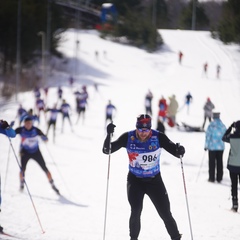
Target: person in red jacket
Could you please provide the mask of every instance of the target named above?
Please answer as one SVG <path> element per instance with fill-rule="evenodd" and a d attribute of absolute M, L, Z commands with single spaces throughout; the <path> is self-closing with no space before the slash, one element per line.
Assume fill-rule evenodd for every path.
<path fill-rule="evenodd" d="M 168 107 L 166 99 L 164 97 L 163 95 L 159 101 L 159 105 L 158 103 L 159 110 L 158 115 L 159 116 L 161 121 L 164 122 L 165 122 L 167 113 L 167 109 Z"/>

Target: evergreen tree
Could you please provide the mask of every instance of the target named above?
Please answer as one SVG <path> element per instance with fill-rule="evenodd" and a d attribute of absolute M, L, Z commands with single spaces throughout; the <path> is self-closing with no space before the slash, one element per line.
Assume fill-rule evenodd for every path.
<path fill-rule="evenodd" d="M 218 30 L 219 30 L 219 36 L 222 41 L 226 43 L 233 42 L 240 44 L 240 12 L 239 1 L 237 0 L 228 0 L 228 2 L 224 3 L 223 12 L 223 20 L 220 22 Z"/>
<path fill-rule="evenodd" d="M 43 31 L 46 33 L 47 29 L 47 5 L 48 1 L 52 3 L 52 12 L 51 35 L 51 43 L 52 51 L 54 52 L 56 48 L 59 38 L 55 33 L 59 28 L 64 29 L 64 25 L 67 21 L 63 19 L 63 14 L 61 14 L 61 8 L 57 5 L 54 4 L 54 1 L 45 0 L 32 1 L 30 0 L 20 0 L 22 1 L 14 0 L 0 0 L 0 52 L 3 56 L 3 65 L 2 67 L 4 74 L 7 70 L 7 65 L 9 65 L 11 70 L 16 61 L 17 43 L 17 32 L 18 12 L 18 3 L 21 2 L 21 33 L 20 31 L 21 43 L 20 49 L 21 55 L 21 61 L 23 64 L 28 62 L 32 59 L 34 51 L 41 48 L 41 40 L 39 36 L 38 37 L 38 32 Z"/>
<path fill-rule="evenodd" d="M 206 14 L 202 4 L 195 0 L 196 8 L 196 20 L 195 29 L 198 30 L 209 30 L 209 20 Z M 191 29 L 192 25 L 192 19 L 193 13 L 192 15 L 193 9 L 193 1 L 191 0 L 187 6 L 187 7 L 184 8 L 181 17 L 181 28 L 186 29 Z"/>

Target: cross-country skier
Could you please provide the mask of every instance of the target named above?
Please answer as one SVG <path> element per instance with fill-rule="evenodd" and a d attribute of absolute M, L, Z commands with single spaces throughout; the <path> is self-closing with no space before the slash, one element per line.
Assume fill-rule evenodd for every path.
<path fill-rule="evenodd" d="M 152 116 L 152 103 L 153 95 L 151 91 L 149 89 L 148 92 L 145 97 L 145 110 L 146 114 L 150 114 L 148 115 Z"/>
<path fill-rule="evenodd" d="M 45 119 L 46 119 L 45 114 L 44 110 L 45 112 L 45 104 L 43 99 L 39 98 L 38 97 L 35 104 L 36 104 L 37 115 L 39 119 L 40 122 L 40 113 L 43 112 L 44 114 Z"/>
<path fill-rule="evenodd" d="M 105 118 L 106 124 L 109 123 L 108 121 L 112 122 L 113 120 L 113 115 L 115 111 L 116 113 L 116 108 L 111 102 L 111 100 L 109 100 L 107 105 L 106 108 L 106 120 Z"/>
<path fill-rule="evenodd" d="M 40 166 L 44 172 L 45 172 L 50 183 L 54 191 L 59 195 L 59 191 L 54 184 L 54 182 L 51 174 L 47 167 L 39 148 L 38 135 L 45 142 L 49 141 L 48 140 L 47 136 L 43 134 L 43 132 L 39 129 L 37 127 L 33 126 L 33 122 L 31 117 L 29 117 L 24 120 L 24 126 L 20 127 L 15 130 L 16 134 L 20 134 L 21 138 L 20 152 L 21 160 L 20 182 L 20 190 L 24 190 L 24 181 L 26 168 L 27 164 L 30 159 L 34 159 Z"/>
<path fill-rule="evenodd" d="M 222 139 L 225 143 L 226 142 L 230 143 L 230 149 L 228 159 L 227 167 L 229 171 L 231 181 L 231 185 L 232 205 L 232 210 L 236 212 L 238 211 L 238 181 L 240 184 L 240 147 L 239 149 L 240 143 L 240 121 L 237 121 L 232 123 L 225 133 Z M 232 134 L 232 129 L 235 129 Z"/>
<path fill-rule="evenodd" d="M 33 123 L 37 122 L 39 125 L 39 119 L 37 115 L 33 113 L 33 109 L 31 108 L 21 117 L 20 122 L 20 126 L 22 123 L 23 121 L 24 123 L 24 119 L 28 117 L 31 117 L 33 121 Z"/>
<path fill-rule="evenodd" d="M 80 93 L 79 91 L 75 92 L 76 97 L 77 109 L 77 115 L 78 113 L 76 124 L 77 124 L 79 120 L 81 115 L 82 115 L 83 121 L 84 123 L 85 118 L 85 114 L 87 103 L 88 97 L 88 93 L 85 85 L 84 87 L 83 85 L 82 90 Z"/>
<path fill-rule="evenodd" d="M 53 108 L 48 108 L 44 111 L 47 112 L 51 113 L 50 114 L 49 118 L 48 123 L 46 134 L 47 136 L 49 131 L 49 130 L 52 125 L 53 127 L 53 142 L 55 142 L 56 130 L 56 125 L 58 112 L 59 113 L 62 111 L 59 109 L 57 109 L 57 104 L 54 104 Z"/>
<path fill-rule="evenodd" d="M 0 133 L 5 135 L 10 138 L 14 138 L 16 135 L 15 131 L 12 128 L 8 123 L 8 122 L 4 120 L 0 120 Z M 0 178 L 0 212 L 1 210 L 1 204 L 2 200 L 1 189 L 1 175 Z M 3 232 L 3 228 L 0 224 L 0 232 Z"/>
<path fill-rule="evenodd" d="M 131 240 L 137 240 L 140 232 L 140 228 L 141 224 L 140 221 L 143 204 L 144 195 L 147 194 L 153 203 L 159 215 L 164 222 L 169 235 L 170 235 L 171 239 L 177 240 L 181 240 L 181 234 L 179 233 L 177 225 L 170 210 L 170 204 L 167 192 L 160 173 L 160 162 L 161 148 L 163 148 L 171 154 L 178 158 L 184 155 L 185 151 L 184 147 L 173 143 L 164 133 L 151 129 L 151 117 L 145 113 L 137 117 L 136 129 L 122 134 L 117 140 L 110 143 L 111 135 L 114 131 L 115 125 L 111 122 L 107 127 L 107 136 L 104 142 L 102 150 L 104 154 L 110 154 L 118 150 L 123 147 L 127 150 L 129 161 L 129 171 L 127 179 L 127 190 L 128 200 L 131 207 L 131 212 L 129 224 Z"/>
<path fill-rule="evenodd" d="M 187 113 L 189 114 L 190 103 L 192 102 L 193 98 L 190 92 L 189 91 L 185 97 L 185 103 L 187 107 Z"/>
<path fill-rule="evenodd" d="M 20 104 L 18 110 L 17 109 L 17 114 L 16 118 L 20 119 L 19 120 L 19 125 L 20 127 L 21 123 L 23 116 L 27 114 L 27 112 L 25 108 L 23 108 L 22 104 Z"/>
<path fill-rule="evenodd" d="M 63 99 L 60 109 L 60 110 L 62 114 L 62 131 L 63 133 L 64 122 L 66 118 L 67 118 L 71 127 L 72 131 L 73 131 L 72 127 L 72 123 L 70 118 L 69 111 L 71 110 L 71 106 L 67 103 L 65 99 Z"/>

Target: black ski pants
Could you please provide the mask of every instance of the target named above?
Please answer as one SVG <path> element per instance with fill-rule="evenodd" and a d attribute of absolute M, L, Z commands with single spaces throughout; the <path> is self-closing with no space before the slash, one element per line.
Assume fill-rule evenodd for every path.
<path fill-rule="evenodd" d="M 26 175 L 25 174 L 27 164 L 30 159 L 34 159 L 40 166 L 42 169 L 47 175 L 49 179 L 50 182 L 52 179 L 50 175 L 51 175 L 47 167 L 46 166 L 45 162 L 41 153 L 39 149 L 34 153 L 29 153 L 25 151 L 21 151 L 21 168 L 22 176 Z"/>
<path fill-rule="evenodd" d="M 229 175 L 230 173 L 231 185 L 231 191 L 232 197 L 236 197 L 237 200 L 238 198 L 238 181 L 240 185 L 240 173 L 231 172 L 230 170 Z"/>
<path fill-rule="evenodd" d="M 155 207 L 159 215 L 162 219 L 169 234 L 172 239 L 180 239 L 181 235 L 179 233 L 177 225 L 174 219 L 170 210 L 170 204 L 167 192 L 163 182 L 160 174 L 158 174 L 153 178 L 139 178 L 129 172 L 127 180 L 127 188 L 128 200 L 131 207 L 131 212 L 129 224 L 130 230 L 130 237 L 133 239 L 137 239 L 139 235 L 141 226 L 140 220 L 143 204 L 144 195 L 147 194 L 151 200 Z"/>
<path fill-rule="evenodd" d="M 219 150 L 214 151 L 210 150 L 209 151 L 209 181 L 215 182 L 215 168 L 216 170 L 216 178 L 218 182 L 220 182 L 222 181 L 223 173 L 223 151 Z"/>

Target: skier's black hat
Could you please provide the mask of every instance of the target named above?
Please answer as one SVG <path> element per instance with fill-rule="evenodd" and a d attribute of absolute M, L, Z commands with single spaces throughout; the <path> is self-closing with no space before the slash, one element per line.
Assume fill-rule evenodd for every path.
<path fill-rule="evenodd" d="M 235 123 L 235 128 L 238 130 L 240 130 L 240 120 L 236 122 Z"/>
<path fill-rule="evenodd" d="M 31 121 L 32 121 L 32 117 L 28 116 L 24 119 L 24 122 Z"/>
<path fill-rule="evenodd" d="M 213 114 L 213 118 L 216 119 L 220 117 L 220 112 L 214 112 Z"/>
<path fill-rule="evenodd" d="M 142 128 L 146 128 L 151 129 L 152 124 L 151 123 L 151 117 L 147 114 L 142 114 L 137 117 L 136 128 L 140 129 Z"/>

